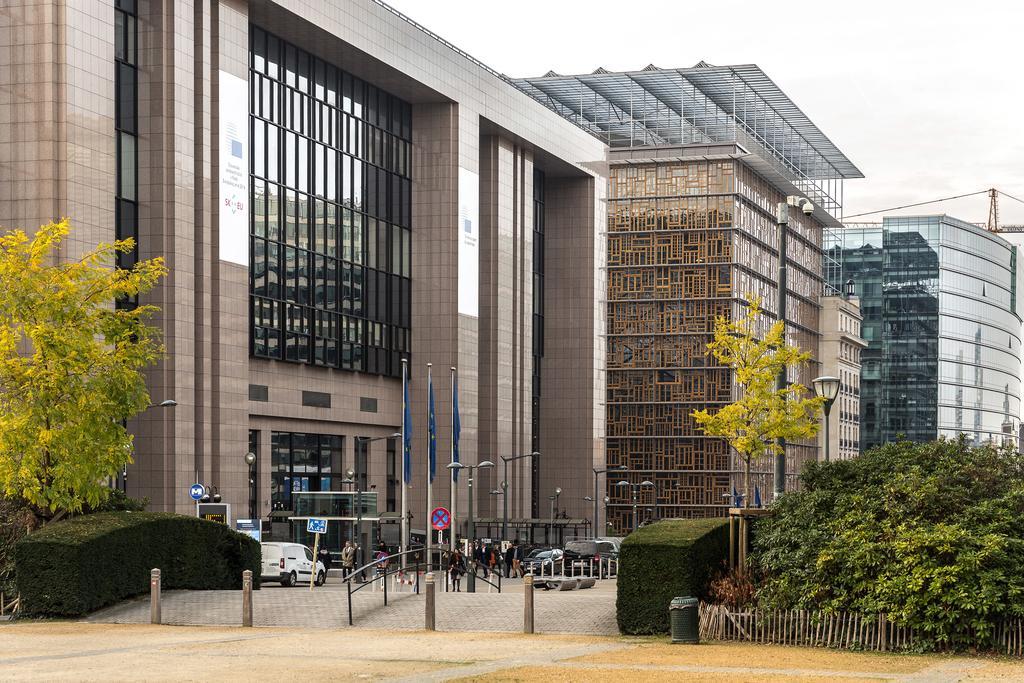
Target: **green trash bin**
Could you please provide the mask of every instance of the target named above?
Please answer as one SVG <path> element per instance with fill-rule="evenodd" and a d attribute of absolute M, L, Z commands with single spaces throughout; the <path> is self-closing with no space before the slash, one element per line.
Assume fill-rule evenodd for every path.
<path fill-rule="evenodd" d="M 670 621 L 671 643 L 699 644 L 699 614 L 698 599 L 693 597 L 675 597 L 670 604 Z"/>

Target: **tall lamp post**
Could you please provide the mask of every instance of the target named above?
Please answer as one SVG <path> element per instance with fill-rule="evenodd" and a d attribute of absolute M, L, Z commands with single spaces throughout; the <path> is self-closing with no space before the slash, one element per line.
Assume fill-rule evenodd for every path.
<path fill-rule="evenodd" d="M 244 461 L 248 467 L 249 493 L 249 520 L 256 519 L 257 515 L 256 510 L 256 487 L 254 466 L 257 458 L 256 454 L 252 452 L 248 452 L 244 457 Z"/>
<path fill-rule="evenodd" d="M 825 442 L 824 455 L 824 459 L 826 463 L 830 461 L 830 421 L 829 417 L 831 408 L 838 395 L 841 381 L 839 378 L 832 376 L 821 376 L 812 380 L 812 385 L 817 396 L 824 398 L 824 404 L 823 408 L 824 418 L 824 438 Z"/>
<path fill-rule="evenodd" d="M 177 406 L 177 402 L 172 399 L 166 399 L 157 404 L 149 404 L 145 410 L 156 407 L 163 408 L 173 408 Z M 123 493 L 127 496 L 127 463 L 125 463 L 122 468 L 120 487 Z M 127 430 L 127 418 L 123 418 L 121 422 L 124 429 Z"/>
<path fill-rule="evenodd" d="M 536 451 L 533 452 L 514 456 L 501 456 L 503 463 L 503 480 L 500 485 L 503 493 L 503 508 L 502 541 L 508 540 L 507 526 L 508 528 L 508 499 L 507 490 L 509 486 L 508 467 L 509 462 L 529 457 L 534 457 L 542 455 Z"/>
<path fill-rule="evenodd" d="M 467 478 L 469 502 L 468 513 L 467 535 L 470 542 L 475 541 L 475 528 L 473 492 L 473 482 L 474 470 L 492 468 L 496 465 L 492 461 L 486 460 L 475 465 L 467 465 L 460 462 L 455 462 L 449 463 L 446 467 L 450 470 L 468 470 L 468 480 Z"/>
<path fill-rule="evenodd" d="M 632 513 L 633 519 L 632 530 L 635 531 L 638 527 L 638 497 L 640 489 L 644 487 L 653 487 L 656 485 L 648 479 L 638 484 L 632 484 L 624 479 L 615 484 L 620 487 L 626 487 L 631 488 L 632 494 Z"/>
<path fill-rule="evenodd" d="M 807 198 L 791 195 L 783 202 L 778 202 L 777 209 L 778 244 L 779 250 L 777 284 L 778 320 L 783 322 L 783 343 L 786 343 L 785 324 L 787 311 L 788 239 L 789 207 L 794 207 L 802 210 L 805 215 L 810 216 L 814 211 L 814 206 Z M 776 454 L 774 466 L 774 498 L 780 497 L 785 491 L 786 464 L 785 439 L 780 437 L 777 441 L 780 451 Z M 779 392 L 784 390 L 788 383 L 786 367 L 782 367 L 777 375 L 776 388 Z"/>
<path fill-rule="evenodd" d="M 609 472 L 621 472 L 628 471 L 627 465 L 617 465 L 619 466 L 602 469 L 593 468 L 594 476 L 594 493 L 593 498 L 587 497 L 585 499 L 593 501 L 594 510 L 593 527 L 593 536 L 597 539 L 597 530 L 599 523 L 599 512 L 598 503 L 599 499 L 598 495 L 599 475 Z M 607 497 L 605 497 L 605 502 L 607 505 Z"/>
<path fill-rule="evenodd" d="M 355 472 L 349 470 L 345 473 L 349 479 L 354 479 L 356 486 L 356 507 L 357 511 L 356 532 L 357 542 L 361 539 L 362 509 L 363 511 L 362 496 L 362 485 L 363 477 L 368 474 L 361 472 L 361 465 L 358 451 L 355 455 Z M 366 445 L 373 442 L 388 439 L 402 439 L 402 432 L 396 432 L 385 436 L 373 437 L 355 436 L 356 443 Z"/>

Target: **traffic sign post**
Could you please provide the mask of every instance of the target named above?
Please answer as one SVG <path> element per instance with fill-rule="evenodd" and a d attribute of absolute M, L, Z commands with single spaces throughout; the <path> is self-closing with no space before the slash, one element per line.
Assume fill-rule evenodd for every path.
<path fill-rule="evenodd" d="M 451 516 L 449 510 L 443 507 L 436 507 L 431 514 L 431 525 L 434 530 L 442 531 L 448 528 L 450 524 Z"/>
<path fill-rule="evenodd" d="M 439 532 L 439 544 L 441 544 L 443 537 L 443 531 L 449 527 L 451 520 L 451 515 L 448 509 L 440 506 L 433 509 L 430 516 L 431 520 L 431 527 Z"/>
<path fill-rule="evenodd" d="M 326 532 L 327 528 L 327 520 L 322 518 L 309 518 L 307 521 L 307 532 L 315 535 L 310 583 L 310 591 L 314 590 L 313 589 L 317 573 L 318 549 L 320 536 Z"/>

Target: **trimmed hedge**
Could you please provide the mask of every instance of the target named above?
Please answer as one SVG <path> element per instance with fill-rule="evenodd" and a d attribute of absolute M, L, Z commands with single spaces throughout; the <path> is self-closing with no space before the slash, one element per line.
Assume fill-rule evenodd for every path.
<path fill-rule="evenodd" d="M 259 584 L 261 557 L 260 543 L 221 524 L 179 514 L 140 512 L 110 512 L 83 516 L 49 525 L 21 539 L 15 547 L 16 579 L 24 614 L 43 616 L 79 616 L 130 597 L 149 592 L 150 569 L 161 568 L 162 589 L 241 589 L 243 569 L 253 570 L 254 588 Z"/>
<path fill-rule="evenodd" d="M 728 557 L 728 526 L 725 518 L 664 520 L 635 531 L 623 541 L 619 559 L 616 611 L 619 630 L 625 634 L 659 634 L 669 632 L 669 604 L 673 598 L 688 596 L 704 598 L 710 577 Z"/>

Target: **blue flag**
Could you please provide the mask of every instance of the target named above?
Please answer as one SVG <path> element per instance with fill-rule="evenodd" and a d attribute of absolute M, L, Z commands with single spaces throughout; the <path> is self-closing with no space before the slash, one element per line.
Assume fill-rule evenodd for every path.
<path fill-rule="evenodd" d="M 429 479 L 431 483 L 434 480 L 436 471 L 436 429 L 434 393 L 430 374 L 428 372 L 428 401 L 429 405 L 428 409 L 429 453 Z"/>
<path fill-rule="evenodd" d="M 409 400 L 408 381 L 406 369 L 403 364 L 403 424 L 402 428 L 403 436 L 403 472 L 404 482 L 406 485 L 411 484 L 412 478 L 412 466 L 411 453 L 412 431 L 411 409 Z"/>
<path fill-rule="evenodd" d="M 459 412 L 457 375 L 453 382 L 453 409 L 452 432 L 452 462 L 456 463 L 460 462 L 459 447 L 459 441 L 461 429 L 461 424 Z M 453 469 L 453 478 L 457 483 L 459 471 L 458 469 Z"/>

